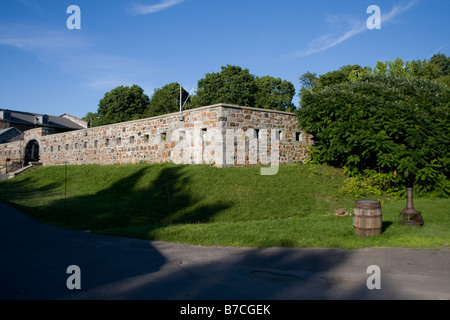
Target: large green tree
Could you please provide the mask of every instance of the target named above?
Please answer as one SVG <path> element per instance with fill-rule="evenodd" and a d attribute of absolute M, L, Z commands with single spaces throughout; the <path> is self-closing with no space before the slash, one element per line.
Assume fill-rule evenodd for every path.
<path fill-rule="evenodd" d="M 317 73 L 313 73 L 309 71 L 308 71 L 300 77 L 301 88 L 310 89 L 314 88 L 318 84 L 318 80 Z"/>
<path fill-rule="evenodd" d="M 220 103 L 226 103 L 247 106 L 254 106 L 255 102 L 255 94 L 257 90 L 255 82 L 255 76 L 251 74 L 248 69 L 242 69 L 241 67 L 232 65 L 221 66 L 221 72 L 207 73 L 205 77 L 198 81 L 197 92 L 196 96 L 194 100 L 196 106 L 202 106 Z"/>
<path fill-rule="evenodd" d="M 179 111 L 180 103 L 180 85 L 175 82 L 166 85 L 162 87 L 155 90 L 151 98 L 147 108 L 143 115 L 145 117 L 149 117 L 166 114 Z M 190 99 L 188 97 L 189 93 L 181 87 L 181 105 L 188 104 Z"/>
<path fill-rule="evenodd" d="M 310 89 L 319 90 L 325 87 L 341 83 L 348 83 L 357 80 L 370 74 L 379 75 L 384 75 L 397 76 L 407 78 L 422 78 L 437 81 L 448 86 L 450 85 L 450 57 L 447 57 L 443 54 L 434 54 L 430 60 L 425 60 L 405 61 L 400 58 L 390 61 L 378 61 L 374 67 L 364 67 L 357 65 L 346 65 L 337 70 L 331 71 L 317 77 L 316 73 L 307 72 L 300 77 L 300 82 L 303 89 Z"/>
<path fill-rule="evenodd" d="M 437 77 L 446 76 L 450 76 L 450 57 L 446 57 L 445 54 L 438 53 L 440 54 L 435 54 L 429 61 L 432 65 L 436 66 L 437 76 Z"/>
<path fill-rule="evenodd" d="M 291 102 L 295 94 L 295 88 L 291 82 L 270 76 L 258 77 L 250 73 L 248 69 L 244 69 L 238 66 L 230 65 L 222 66 L 220 72 L 210 73 L 206 74 L 205 77 L 198 81 L 197 94 L 192 100 L 192 106 L 197 107 L 221 103 L 227 103 L 251 107 L 255 107 L 286 111 L 295 111 L 295 105 Z"/>
<path fill-rule="evenodd" d="M 97 126 L 98 124 L 97 125 L 98 118 L 99 118 L 97 113 L 89 112 L 82 118 L 82 119 L 86 121 L 90 127 Z"/>
<path fill-rule="evenodd" d="M 331 71 L 320 76 L 317 81 L 317 85 L 313 88 L 319 90 L 327 86 L 328 86 L 340 83 L 347 83 L 353 78 L 355 74 L 364 73 L 367 69 L 358 65 L 347 65 L 340 68 L 339 70 Z"/>
<path fill-rule="evenodd" d="M 255 102 L 254 106 L 260 108 L 276 110 L 293 112 L 296 108 L 292 101 L 292 100 L 295 95 L 295 90 L 294 86 L 291 82 L 270 76 L 265 76 L 261 77 L 256 77 L 255 82 L 257 89 L 255 96 Z"/>
<path fill-rule="evenodd" d="M 450 88 L 435 81 L 423 78 L 411 78 L 380 73 L 363 75 L 352 81 L 342 81 L 317 89 L 306 89 L 301 91 L 301 107 L 298 112 L 300 126 L 307 132 L 313 134 L 315 145 L 312 152 L 312 160 L 345 168 L 352 174 L 365 174 L 377 180 L 381 186 L 391 190 L 404 190 L 405 186 L 415 186 L 419 192 L 426 193 L 433 192 L 439 196 L 450 195 Z"/>
<path fill-rule="evenodd" d="M 149 97 L 144 92 L 142 88 L 137 85 L 132 85 L 131 87 L 123 86 L 117 87 L 106 93 L 103 98 L 99 101 L 99 105 L 97 113 L 90 113 L 84 118 L 88 121 L 91 121 L 91 126 L 97 126 L 133 120 L 142 118 L 144 112 L 147 108 L 149 101 Z"/>

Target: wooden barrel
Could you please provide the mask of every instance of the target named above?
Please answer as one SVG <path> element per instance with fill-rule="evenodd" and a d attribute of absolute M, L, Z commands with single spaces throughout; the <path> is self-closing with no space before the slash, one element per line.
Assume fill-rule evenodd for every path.
<path fill-rule="evenodd" d="M 372 200 L 356 200 L 355 203 L 353 223 L 356 235 L 361 237 L 365 237 L 377 235 L 381 234 L 382 228 L 382 218 L 381 205 L 380 201 Z"/>

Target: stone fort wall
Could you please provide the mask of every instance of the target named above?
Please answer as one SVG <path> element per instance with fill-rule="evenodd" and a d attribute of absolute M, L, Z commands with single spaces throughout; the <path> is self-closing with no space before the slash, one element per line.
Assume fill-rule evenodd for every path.
<path fill-rule="evenodd" d="M 150 118 L 55 134 L 50 129 L 40 128 L 29 130 L 24 133 L 24 140 L 10 143 L 0 144 L 0 165 L 4 165 L 6 160 L 19 161 L 25 157 L 27 145 L 34 140 L 39 143 L 39 161 L 44 165 L 58 165 L 103 164 L 154 163 L 171 162 L 181 164 L 208 164 L 220 167 L 227 166 L 240 166 L 278 164 L 285 164 L 303 162 L 307 157 L 308 146 L 312 144 L 312 137 L 299 130 L 295 114 L 286 112 L 222 104 L 218 104 Z"/>

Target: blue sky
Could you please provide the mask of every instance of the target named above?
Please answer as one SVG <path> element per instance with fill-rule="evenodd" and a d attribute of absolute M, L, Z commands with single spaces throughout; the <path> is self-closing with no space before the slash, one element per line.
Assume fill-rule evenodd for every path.
<path fill-rule="evenodd" d="M 222 66 L 229 64 L 241 66 L 257 76 L 268 75 L 291 81 L 299 91 L 299 77 L 307 71 L 315 72 L 319 75 L 349 64 L 374 67 L 377 61 L 395 60 L 398 56 L 405 61 L 429 59 L 435 53 L 441 52 L 450 57 L 450 0 L 402 0 L 396 1 L 374 0 L 319 0 L 315 1 L 293 0 L 114 0 L 107 1 L 81 0 L 1 0 L 0 5 L 0 108 L 58 115 L 67 113 L 80 117 L 97 110 L 99 101 L 105 93 L 120 85 L 129 86 L 136 84 L 142 87 L 147 95 L 151 96 L 154 90 L 172 82 L 178 82 L 188 91 L 195 90 L 197 83 L 206 73 L 219 72 Z M 367 13 L 369 5 L 377 5 L 381 10 L 381 29 L 369 30 L 365 22 L 372 15 Z M 68 29 L 65 21 L 72 16 L 66 12 L 69 5 L 77 5 L 81 11 L 81 29 Z M 292 101 L 298 106 L 298 96 Z"/>

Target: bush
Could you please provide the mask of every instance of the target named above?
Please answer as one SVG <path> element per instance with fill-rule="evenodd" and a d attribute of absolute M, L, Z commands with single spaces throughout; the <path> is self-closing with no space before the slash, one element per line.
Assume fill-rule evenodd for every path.
<path fill-rule="evenodd" d="M 379 74 L 381 75 L 365 75 L 354 81 L 335 84 L 317 90 L 305 89 L 301 92 L 301 107 L 298 111 L 299 123 L 303 130 L 314 135 L 315 143 L 311 156 L 314 161 L 345 168 L 350 177 L 362 177 L 368 180 L 370 185 L 384 192 L 396 193 L 403 192 L 406 186 L 414 186 L 420 195 L 450 196 L 449 170 L 450 158 L 450 117 L 449 108 L 450 88 L 432 80 L 413 78 L 405 78 Z"/>

